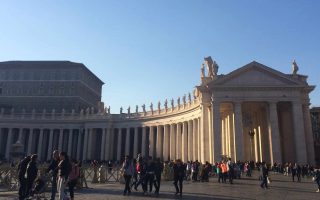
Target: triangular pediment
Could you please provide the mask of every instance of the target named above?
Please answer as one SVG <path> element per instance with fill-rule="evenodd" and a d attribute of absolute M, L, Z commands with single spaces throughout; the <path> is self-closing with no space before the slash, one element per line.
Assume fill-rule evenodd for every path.
<path fill-rule="evenodd" d="M 208 87 L 227 86 L 225 87 L 232 86 L 258 86 L 256 87 L 263 86 L 296 86 L 301 85 L 301 82 L 292 78 L 288 75 L 278 71 L 259 63 L 254 61 L 226 75 L 221 75 L 209 83 L 208 82 Z"/>

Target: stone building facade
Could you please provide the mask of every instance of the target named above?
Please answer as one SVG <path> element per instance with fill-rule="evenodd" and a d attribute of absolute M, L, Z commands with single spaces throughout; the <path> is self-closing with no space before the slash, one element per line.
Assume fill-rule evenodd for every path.
<path fill-rule="evenodd" d="M 315 152 L 316 152 L 315 156 L 316 164 L 317 162 L 320 166 L 320 107 L 314 107 L 310 110 L 311 114 L 312 127 L 314 138 L 314 142 Z"/>
<path fill-rule="evenodd" d="M 82 64 L 65 61 L 11 61 L 7 62 L 0 62 L 0 107 L 10 111 L 13 107 L 18 112 L 32 112 L 33 108 L 37 112 L 45 110 L 51 112 L 53 108 L 57 112 L 62 112 L 62 108 L 67 112 L 74 110 L 78 112 L 82 109 L 89 107 L 97 108 L 98 104 L 97 103 L 101 101 L 101 91 L 103 82 Z"/>
<path fill-rule="evenodd" d="M 284 74 L 257 62 L 252 62 L 226 75 L 218 75 L 218 66 L 209 56 L 204 62 L 201 72 L 201 82 L 194 92 L 177 100 L 165 101 L 163 107 L 151 105 L 147 111 L 145 104 L 142 109 L 136 108 L 135 112 L 123 113 L 121 108 L 120 114 L 111 114 L 109 109 L 104 109 L 103 104 L 96 109 L 92 108 L 82 109 L 78 112 L 40 112 L 24 113 L 12 111 L 8 113 L 0 112 L 0 153 L 9 160 L 11 145 L 18 141 L 23 144 L 27 154 L 34 153 L 39 154 L 41 161 L 50 159 L 53 149 L 65 150 L 71 157 L 82 160 L 121 160 L 124 155 L 136 156 L 140 152 L 144 155 L 148 155 L 166 160 L 172 160 L 180 158 L 184 161 L 193 160 L 216 162 L 226 155 L 234 160 L 249 160 L 273 162 L 283 162 L 314 163 L 315 159 L 314 140 L 312 131 L 309 107 L 309 94 L 315 87 L 308 85 L 306 76 L 298 74 L 294 64 L 293 74 Z"/>

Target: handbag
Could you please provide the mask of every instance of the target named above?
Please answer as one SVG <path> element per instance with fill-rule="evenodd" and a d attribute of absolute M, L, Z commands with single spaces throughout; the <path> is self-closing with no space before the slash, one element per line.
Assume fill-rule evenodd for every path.
<path fill-rule="evenodd" d="M 270 180 L 268 176 L 267 179 L 267 183 L 270 184 Z"/>

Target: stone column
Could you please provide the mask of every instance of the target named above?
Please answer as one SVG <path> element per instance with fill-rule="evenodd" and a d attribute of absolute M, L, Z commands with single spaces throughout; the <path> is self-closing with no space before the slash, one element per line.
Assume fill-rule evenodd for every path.
<path fill-rule="evenodd" d="M 105 147 L 104 159 L 107 161 L 110 160 L 111 155 L 110 154 L 110 146 L 111 140 L 110 142 L 111 134 L 111 128 L 107 128 L 106 131 Z"/>
<path fill-rule="evenodd" d="M 122 134 L 122 130 L 120 127 L 118 130 L 118 134 L 117 149 L 117 161 L 120 161 L 121 159 L 121 146 Z"/>
<path fill-rule="evenodd" d="M 72 155 L 71 156 L 72 152 L 72 147 L 73 133 L 73 129 L 69 129 L 68 135 L 69 133 L 68 138 L 68 152 L 67 153 L 71 159 Z"/>
<path fill-rule="evenodd" d="M 157 157 L 161 159 L 162 161 L 163 157 L 162 159 L 163 147 L 163 133 L 162 126 L 158 125 L 157 128 L 157 138 L 156 153 Z"/>
<path fill-rule="evenodd" d="M 88 140 L 87 155 L 87 159 L 92 159 L 92 141 L 94 129 L 93 128 L 89 128 L 91 129 L 88 129 Z"/>
<path fill-rule="evenodd" d="M 43 137 L 43 133 L 44 129 L 41 128 L 40 130 L 38 144 L 38 148 L 37 150 L 38 158 L 41 162 L 42 160 L 42 154 L 43 150 L 42 152 Z"/>
<path fill-rule="evenodd" d="M 33 138 L 33 129 L 30 129 L 28 141 L 28 153 L 26 154 L 30 155 L 32 153 L 32 149 L 33 145 L 32 146 Z"/>
<path fill-rule="evenodd" d="M 81 145 L 82 147 L 81 143 L 81 139 L 83 134 L 83 129 L 78 129 L 78 133 L 77 144 L 77 153 L 76 157 L 78 161 L 79 160 L 81 159 L 81 148 L 82 150 Z"/>
<path fill-rule="evenodd" d="M 279 131 L 278 120 L 277 107 L 277 103 L 275 102 L 269 102 L 269 138 L 270 152 L 271 160 L 270 158 L 271 163 L 277 162 L 278 163 L 282 163 L 280 136 Z"/>
<path fill-rule="evenodd" d="M 212 104 L 212 115 L 213 127 L 214 141 L 214 145 L 212 148 L 214 151 L 213 158 L 213 162 L 217 162 L 221 160 L 222 150 L 221 152 L 222 148 L 221 129 L 221 125 L 220 106 L 220 102 L 216 101 L 213 101 Z"/>
<path fill-rule="evenodd" d="M 170 127 L 170 158 L 171 160 L 175 160 L 176 158 L 176 137 L 175 128 L 175 124 L 171 124 Z"/>
<path fill-rule="evenodd" d="M 88 159 L 87 155 L 88 149 L 87 151 L 88 147 L 88 129 L 86 128 L 84 128 L 84 137 L 83 152 L 83 157 L 82 155 L 83 159 L 83 160 L 87 160 Z"/>
<path fill-rule="evenodd" d="M 149 152 L 149 156 L 152 156 L 154 159 L 156 155 L 155 154 L 155 150 L 154 152 L 155 147 L 154 138 L 154 129 L 151 125 L 150 127 L 149 136 L 149 141 L 150 147 Z"/>
<path fill-rule="evenodd" d="M 208 109 L 210 105 L 209 103 L 202 103 L 201 108 L 202 106 L 201 113 L 201 136 L 200 134 L 201 141 L 201 146 L 200 144 L 201 152 L 201 162 L 209 161 L 210 159 L 210 151 L 211 147 L 209 145 L 210 141 L 209 126 L 210 126 L 209 123 L 212 123 L 208 121 L 209 116 L 208 114 L 209 110 L 210 109 Z"/>
<path fill-rule="evenodd" d="M 142 127 L 142 139 L 141 146 L 142 144 L 141 149 L 142 153 L 141 151 L 143 157 L 147 156 L 146 155 L 146 127 Z"/>
<path fill-rule="evenodd" d="M 197 120 L 197 129 L 198 127 L 197 132 L 197 140 L 198 144 L 197 147 L 198 147 L 197 149 L 198 155 L 198 159 L 200 162 L 202 157 L 201 152 L 201 138 L 202 140 L 201 133 L 201 119 L 200 116 Z"/>
<path fill-rule="evenodd" d="M 12 142 L 12 137 L 13 139 L 12 135 L 13 136 L 12 132 L 12 128 L 9 128 L 8 131 L 8 135 L 7 139 L 6 148 L 5 158 L 8 159 L 10 158 L 10 153 Z"/>
<path fill-rule="evenodd" d="M 242 117 L 241 102 L 234 102 L 234 115 L 235 117 L 234 124 L 235 122 L 234 126 L 236 150 L 236 156 L 235 160 L 244 160 L 244 155 L 243 136 L 243 132 L 242 121 Z"/>
<path fill-rule="evenodd" d="M 181 123 L 177 123 L 177 130 L 176 134 L 177 132 L 176 137 L 177 138 L 176 141 L 177 141 L 176 144 L 176 158 L 178 159 L 182 159 L 182 136 L 181 127 Z"/>
<path fill-rule="evenodd" d="M 188 122 L 188 161 L 190 161 L 194 160 L 193 155 L 193 150 L 194 152 L 193 145 L 193 126 L 192 121 L 188 121 L 187 124 Z"/>
<path fill-rule="evenodd" d="M 135 127 L 134 130 L 134 138 L 133 153 L 133 157 L 136 157 L 138 153 L 138 127 Z"/>
<path fill-rule="evenodd" d="M 64 135 L 63 131 L 65 130 L 61 129 L 60 128 L 59 141 L 58 147 L 60 152 L 63 151 L 63 133 Z"/>
<path fill-rule="evenodd" d="M 100 160 L 105 160 L 105 154 L 106 150 L 105 152 L 106 146 L 106 129 L 104 128 L 102 128 L 102 136 L 101 147 L 100 156 Z"/>
<path fill-rule="evenodd" d="M 168 137 L 170 137 L 169 132 L 169 127 L 168 125 L 164 125 L 164 131 L 163 135 L 164 139 L 163 140 L 163 159 L 164 161 L 168 161 L 169 159 L 169 149 L 170 145 L 169 142 L 170 138 Z"/>
<path fill-rule="evenodd" d="M 306 140 L 307 151 L 307 155 L 308 157 L 307 162 L 312 165 L 315 165 L 315 157 L 314 142 L 312 129 L 311 122 L 310 112 L 309 108 L 309 104 L 303 104 L 303 110 L 305 130 Z"/>
<path fill-rule="evenodd" d="M 192 124 L 193 130 L 193 141 L 192 145 L 193 153 L 192 151 L 193 155 L 193 161 L 198 160 L 198 139 L 197 141 L 198 137 L 198 128 L 197 126 L 198 124 L 196 119 L 194 119 L 193 121 L 192 119 L 193 126 Z"/>
<path fill-rule="evenodd" d="M 125 155 L 129 155 L 130 153 L 130 128 L 126 128 L 126 133 L 125 148 Z"/>
<path fill-rule="evenodd" d="M 2 141 L 4 136 L 3 135 L 3 129 L 4 128 L 0 127 L 0 151 L 2 148 Z"/>
<path fill-rule="evenodd" d="M 303 117 L 302 106 L 301 102 L 295 101 L 292 102 L 293 116 L 294 136 L 295 147 L 296 161 L 298 164 L 302 164 L 307 163 L 307 153 L 306 140 L 304 132 L 304 121 Z"/>
<path fill-rule="evenodd" d="M 115 143 L 114 142 L 114 133 L 115 135 L 114 130 L 113 128 L 110 128 L 110 137 L 109 148 L 110 152 L 109 155 L 109 159 L 113 160 L 114 158 Z"/>
<path fill-rule="evenodd" d="M 49 138 L 48 147 L 47 156 L 47 160 L 51 160 L 52 156 L 52 152 L 53 140 L 53 129 L 49 129 Z"/>
<path fill-rule="evenodd" d="M 187 122 L 183 122 L 182 125 L 182 161 L 184 162 L 188 161 L 188 145 L 187 140 L 188 142 L 188 137 Z"/>
<path fill-rule="evenodd" d="M 22 144 L 23 144 L 22 137 L 23 128 L 20 128 L 19 130 L 18 141 Z"/>

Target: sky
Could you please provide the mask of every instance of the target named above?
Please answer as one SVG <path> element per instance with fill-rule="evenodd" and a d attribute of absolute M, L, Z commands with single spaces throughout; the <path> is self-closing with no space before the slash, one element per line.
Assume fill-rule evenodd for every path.
<path fill-rule="evenodd" d="M 126 108 L 144 104 L 149 105 L 152 101 L 155 106 L 159 100 L 163 103 L 166 99 L 177 98 L 192 91 L 200 82 L 200 69 L 204 56 L 210 56 L 219 64 L 219 74 L 226 74 L 254 60 L 284 73 L 291 73 L 291 63 L 294 58 L 299 66 L 298 73 L 308 75 L 308 81 L 310 85 L 317 85 L 316 89 L 310 94 L 311 106 L 320 106 L 320 65 L 320 1 L 314 0 L 250 0 L 231 1 L 227 0 L 216 1 L 212 0 L 121 0 L 92 0 L 88 1 L 78 0 L 56 0 L 52 1 L 44 0 L 0 0 L 0 61 L 19 60 L 67 60 L 84 64 L 105 83 L 102 90 L 102 100 L 106 106 L 111 106 L 111 113 L 119 113 L 120 107 Z"/>

